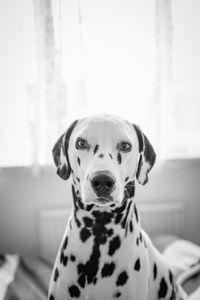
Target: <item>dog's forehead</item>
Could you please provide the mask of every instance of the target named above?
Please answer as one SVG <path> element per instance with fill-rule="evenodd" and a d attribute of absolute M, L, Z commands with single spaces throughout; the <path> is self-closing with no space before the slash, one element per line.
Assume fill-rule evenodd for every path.
<path fill-rule="evenodd" d="M 74 131 L 74 137 L 80 136 L 84 138 L 91 138 L 93 139 L 98 138 L 98 139 L 102 137 L 103 138 L 109 137 L 115 139 L 120 138 L 124 139 L 128 138 L 133 139 L 131 138 L 135 137 L 134 131 L 132 125 L 126 121 L 118 117 L 116 117 L 105 115 L 101 115 L 99 116 L 91 117 L 80 120 L 79 121 Z"/>

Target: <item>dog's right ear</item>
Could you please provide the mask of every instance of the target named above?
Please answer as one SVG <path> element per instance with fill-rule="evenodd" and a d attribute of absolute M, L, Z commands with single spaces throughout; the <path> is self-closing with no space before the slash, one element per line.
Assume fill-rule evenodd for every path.
<path fill-rule="evenodd" d="M 67 130 L 58 140 L 54 146 L 52 152 L 54 161 L 57 168 L 57 173 L 62 179 L 67 180 L 69 177 L 71 173 L 71 168 L 68 156 L 68 152 L 69 140 L 72 132 L 78 120 L 76 120 L 71 124 Z"/>

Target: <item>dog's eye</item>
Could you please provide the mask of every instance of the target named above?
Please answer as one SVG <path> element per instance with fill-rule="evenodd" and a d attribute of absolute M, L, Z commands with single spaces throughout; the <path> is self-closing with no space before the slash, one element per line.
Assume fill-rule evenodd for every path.
<path fill-rule="evenodd" d="M 79 138 L 78 140 L 77 138 L 76 144 L 76 148 L 79 149 L 88 149 L 88 144 L 86 140 L 81 138 Z"/>
<path fill-rule="evenodd" d="M 130 143 L 126 142 L 123 142 L 119 143 L 119 150 L 124 152 L 128 152 L 131 151 L 132 147 L 132 145 Z"/>

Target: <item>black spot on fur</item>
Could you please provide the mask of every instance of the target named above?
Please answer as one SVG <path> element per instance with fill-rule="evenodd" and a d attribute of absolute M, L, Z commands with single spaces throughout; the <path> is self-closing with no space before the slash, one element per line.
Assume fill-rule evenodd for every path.
<path fill-rule="evenodd" d="M 84 242 L 91 236 L 91 233 L 88 229 L 84 227 L 84 228 L 81 229 L 80 234 L 81 241 Z"/>
<path fill-rule="evenodd" d="M 90 211 L 93 209 L 94 205 L 95 204 L 88 204 L 85 206 L 85 210 L 89 212 Z"/>
<path fill-rule="evenodd" d="M 118 215 L 117 213 L 115 220 L 115 224 L 119 224 L 123 216 L 122 212 L 121 214 L 120 212 Z"/>
<path fill-rule="evenodd" d="M 96 224 L 100 225 L 105 226 L 105 225 L 110 223 L 113 217 L 112 213 L 104 211 L 105 212 L 101 212 L 97 210 L 96 210 L 92 212 L 92 214 L 95 218 L 95 224 L 98 225 Z"/>
<path fill-rule="evenodd" d="M 84 272 L 85 268 L 84 264 L 80 263 L 79 263 L 77 267 L 78 274 L 80 274 Z"/>
<path fill-rule="evenodd" d="M 170 269 L 169 272 L 169 279 L 171 284 L 173 284 L 173 275 Z"/>
<path fill-rule="evenodd" d="M 114 262 L 110 262 L 112 263 L 105 263 L 102 269 L 101 275 L 103 277 L 101 278 L 111 276 L 113 273 L 115 269 L 115 265 Z"/>
<path fill-rule="evenodd" d="M 85 287 L 86 279 L 86 269 L 84 264 L 80 263 L 79 263 L 77 267 L 77 271 L 79 276 L 78 279 L 78 281 L 79 285 L 83 288 Z"/>
<path fill-rule="evenodd" d="M 59 276 L 59 273 L 58 268 L 56 268 L 54 274 L 54 281 L 56 282 Z"/>
<path fill-rule="evenodd" d="M 126 214 L 121 223 L 122 228 L 125 228 L 126 223 L 129 213 L 132 202 L 129 202 L 126 212 Z"/>
<path fill-rule="evenodd" d="M 106 235 L 102 235 L 99 240 L 100 242 L 100 244 L 105 244 L 107 240 L 107 236 Z"/>
<path fill-rule="evenodd" d="M 137 247 L 139 244 L 139 239 L 140 241 L 139 237 L 137 237 L 136 241 Z"/>
<path fill-rule="evenodd" d="M 98 144 L 97 144 L 94 149 L 94 156 L 98 150 L 99 146 Z"/>
<path fill-rule="evenodd" d="M 86 279 L 86 278 L 85 274 L 81 274 L 78 279 L 78 283 L 83 289 L 85 287 Z"/>
<path fill-rule="evenodd" d="M 122 286 L 126 283 L 128 279 L 128 275 L 126 271 L 124 271 L 120 273 L 117 279 L 116 284 L 118 286 Z"/>
<path fill-rule="evenodd" d="M 66 249 L 68 242 L 68 236 L 66 236 L 63 243 L 62 250 L 64 251 Z"/>
<path fill-rule="evenodd" d="M 126 224 L 125 229 L 125 238 L 127 236 L 128 232 L 128 224 Z"/>
<path fill-rule="evenodd" d="M 79 227 L 80 229 L 81 225 L 81 224 L 78 218 L 77 217 L 76 213 L 74 211 L 74 215 L 75 221 L 77 225 L 77 227 Z"/>
<path fill-rule="evenodd" d="M 105 156 L 101 153 L 99 156 L 99 158 L 103 158 Z"/>
<path fill-rule="evenodd" d="M 110 158 L 113 159 L 113 157 L 111 153 L 109 153 Z"/>
<path fill-rule="evenodd" d="M 79 157 L 78 156 L 77 160 L 79 167 L 81 164 L 81 162 Z"/>
<path fill-rule="evenodd" d="M 68 241 L 68 237 L 66 236 L 63 243 L 61 250 L 60 259 L 60 263 L 64 265 L 65 267 L 67 264 L 68 260 L 68 256 L 66 256 L 65 257 L 64 252 L 67 247 Z"/>
<path fill-rule="evenodd" d="M 63 251 L 61 251 L 60 259 L 60 263 L 64 265 L 65 266 L 67 266 L 68 260 L 68 256 L 65 256 Z"/>
<path fill-rule="evenodd" d="M 158 295 L 159 299 L 165 298 L 165 297 L 167 293 L 168 287 L 166 282 L 164 278 L 162 278 L 160 284 L 160 289 L 159 287 Z"/>
<path fill-rule="evenodd" d="M 72 190 L 72 194 L 74 202 L 75 207 L 77 210 L 77 202 L 76 204 L 77 200 L 77 194 L 76 196 L 74 185 L 71 186 Z"/>
<path fill-rule="evenodd" d="M 69 223 L 70 230 L 72 230 L 72 220 L 70 220 Z"/>
<path fill-rule="evenodd" d="M 78 298 L 80 296 L 80 292 L 79 288 L 75 285 L 71 285 L 69 288 L 69 293 L 72 298 Z"/>
<path fill-rule="evenodd" d="M 134 268 L 135 271 L 139 271 L 141 266 L 140 263 L 140 259 L 138 258 L 135 263 Z"/>
<path fill-rule="evenodd" d="M 53 295 L 51 294 L 49 298 L 49 300 L 54 300 L 55 299 Z"/>
<path fill-rule="evenodd" d="M 134 205 L 134 211 L 137 223 L 138 223 L 139 219 L 138 217 L 138 213 L 135 203 Z"/>
<path fill-rule="evenodd" d="M 92 227 L 93 225 L 93 219 L 92 219 L 88 217 L 83 217 L 83 220 L 86 227 Z"/>
<path fill-rule="evenodd" d="M 71 254 L 70 259 L 72 262 L 75 262 L 76 258 L 73 254 L 72 256 Z"/>
<path fill-rule="evenodd" d="M 133 232 L 133 223 L 131 219 L 129 224 L 130 232 Z"/>
<path fill-rule="evenodd" d="M 109 245 L 109 249 L 108 253 L 111 257 L 120 247 L 121 243 L 120 237 L 118 235 L 116 236 L 110 241 Z"/>
<path fill-rule="evenodd" d="M 117 160 L 120 165 L 122 161 L 122 158 L 121 153 L 118 153 L 117 156 Z"/>
<path fill-rule="evenodd" d="M 154 264 L 153 269 L 153 273 L 154 281 L 156 279 L 157 275 L 157 266 L 155 262 Z"/>
<path fill-rule="evenodd" d="M 76 178 L 79 183 L 80 183 L 80 180 L 77 176 Z"/>
<path fill-rule="evenodd" d="M 140 240 L 142 244 L 143 237 L 141 231 L 140 233 Z"/>
<path fill-rule="evenodd" d="M 77 200 L 78 207 L 81 209 L 84 209 L 85 208 L 83 202 L 82 202 L 80 197 L 78 195 Z"/>
<path fill-rule="evenodd" d="M 117 291 L 114 295 L 114 298 L 119 298 L 121 296 L 121 292 Z"/>
<path fill-rule="evenodd" d="M 68 256 L 63 256 L 63 265 L 66 266 L 68 261 Z"/>
<path fill-rule="evenodd" d="M 125 180 L 125 182 L 127 182 L 129 178 L 130 177 L 126 177 Z"/>
<path fill-rule="evenodd" d="M 113 229 L 111 228 L 107 230 L 107 234 L 110 238 L 113 234 Z"/>
<path fill-rule="evenodd" d="M 93 280 L 93 281 L 94 286 L 97 282 L 97 280 L 96 276 Z"/>

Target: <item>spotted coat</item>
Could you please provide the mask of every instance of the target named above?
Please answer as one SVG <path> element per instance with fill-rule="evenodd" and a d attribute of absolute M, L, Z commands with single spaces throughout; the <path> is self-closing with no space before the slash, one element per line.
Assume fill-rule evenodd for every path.
<path fill-rule="evenodd" d="M 66 229 L 55 263 L 52 275 L 49 294 L 49 300 L 93 299 L 98 300 L 124 299 L 129 300 L 135 299 L 146 300 L 157 300 L 161 299 L 170 300 L 183 300 L 185 295 L 179 296 L 177 292 L 179 288 L 174 281 L 173 275 L 163 260 L 162 256 L 153 246 L 151 241 L 145 232 L 141 228 L 137 208 L 132 198 L 125 198 L 120 205 L 111 205 L 108 207 L 101 207 L 94 204 L 84 205 L 76 194 L 74 186 L 72 186 L 72 190 L 74 201 L 74 208 Z"/>

